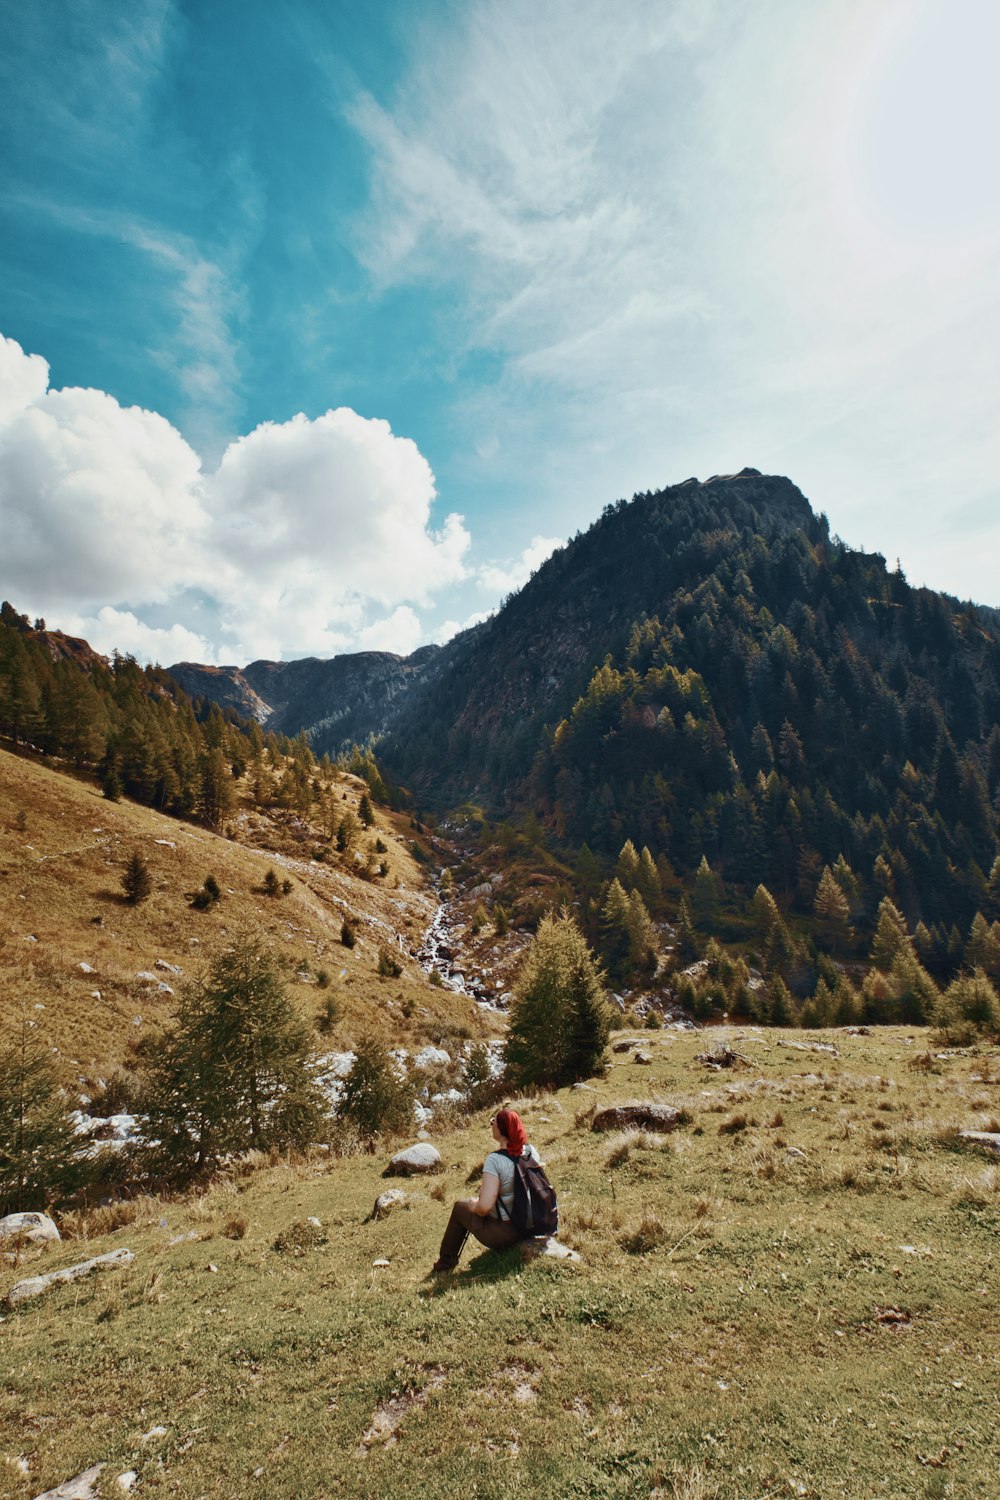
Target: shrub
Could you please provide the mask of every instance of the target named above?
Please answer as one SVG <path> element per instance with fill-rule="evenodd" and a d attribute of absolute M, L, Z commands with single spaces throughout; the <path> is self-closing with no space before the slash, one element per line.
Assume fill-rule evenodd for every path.
<path fill-rule="evenodd" d="M 269 868 L 263 880 L 261 889 L 263 894 L 273 898 L 279 895 L 281 887 L 277 876 L 273 868 Z"/>
<path fill-rule="evenodd" d="M 335 996 L 329 995 L 326 1000 L 320 1012 L 316 1022 L 317 1030 L 324 1035 L 331 1033 L 340 1019 L 342 1012 L 341 1007 Z"/>
<path fill-rule="evenodd" d="M 362 1139 L 368 1141 L 381 1133 L 402 1130 L 412 1123 L 414 1091 L 411 1081 L 402 1075 L 384 1045 L 375 1038 L 364 1038 L 355 1048 L 355 1060 L 345 1080 L 336 1111 L 337 1118 L 350 1123 Z"/>
<path fill-rule="evenodd" d="M 398 978 L 402 973 L 402 964 L 397 957 L 383 946 L 379 951 L 378 960 L 378 974 L 383 977 L 389 977 Z"/>
<path fill-rule="evenodd" d="M 352 950 L 356 942 L 356 936 L 355 931 L 350 921 L 345 918 L 342 923 L 340 939 L 343 946 Z"/>

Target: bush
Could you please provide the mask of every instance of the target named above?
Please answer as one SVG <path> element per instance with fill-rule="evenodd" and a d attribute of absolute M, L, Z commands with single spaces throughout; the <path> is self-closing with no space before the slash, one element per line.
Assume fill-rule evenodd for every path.
<path fill-rule="evenodd" d="M 349 920 L 345 918 L 342 923 L 340 939 L 343 946 L 349 949 L 353 949 L 356 942 L 356 935 L 353 927 Z"/>
<path fill-rule="evenodd" d="M 337 1119 L 350 1123 L 362 1139 L 368 1141 L 382 1133 L 403 1130 L 412 1124 L 414 1089 L 409 1079 L 401 1075 L 399 1069 L 383 1044 L 374 1038 L 364 1038 L 355 1048 L 355 1060 L 345 1080 L 336 1111 Z"/>
<path fill-rule="evenodd" d="M 403 972 L 402 964 L 397 957 L 383 946 L 379 951 L 378 960 L 378 974 L 383 977 L 398 978 Z"/>
<path fill-rule="evenodd" d="M 323 1035 L 327 1035 L 332 1032 L 341 1017 L 342 1011 L 341 1007 L 335 996 L 329 995 L 326 1000 L 320 1012 L 316 1022 L 317 1030 Z"/>
<path fill-rule="evenodd" d="M 263 880 L 261 889 L 263 894 L 273 898 L 279 895 L 281 887 L 277 876 L 273 868 L 269 868 Z"/>

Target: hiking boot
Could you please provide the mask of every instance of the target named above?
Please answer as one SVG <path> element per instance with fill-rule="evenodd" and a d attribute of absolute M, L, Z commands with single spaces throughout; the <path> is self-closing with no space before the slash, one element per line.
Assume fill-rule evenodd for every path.
<path fill-rule="evenodd" d="M 439 1257 L 432 1266 L 431 1271 L 431 1275 L 444 1274 L 453 1271 L 457 1265 L 457 1259 L 446 1257 Z"/>

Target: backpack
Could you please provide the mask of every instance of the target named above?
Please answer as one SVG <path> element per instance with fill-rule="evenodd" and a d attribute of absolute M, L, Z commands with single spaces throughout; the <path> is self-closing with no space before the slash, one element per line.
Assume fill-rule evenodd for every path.
<path fill-rule="evenodd" d="M 539 1163 L 523 1155 L 514 1156 L 504 1150 L 503 1154 L 514 1165 L 514 1198 L 509 1220 L 525 1237 L 546 1237 L 556 1234 L 558 1226 L 558 1211 L 556 1193 Z M 505 1212 L 498 1199 L 497 1206 L 498 1216 Z"/>

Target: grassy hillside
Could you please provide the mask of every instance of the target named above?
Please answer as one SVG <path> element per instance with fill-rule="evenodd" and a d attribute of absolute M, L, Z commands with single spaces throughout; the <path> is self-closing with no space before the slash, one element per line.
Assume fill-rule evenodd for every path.
<path fill-rule="evenodd" d="M 379 810 L 371 835 L 383 840 L 388 874 L 370 882 L 353 873 L 353 853 L 338 857 L 324 834 L 293 814 L 240 804 L 230 822 L 230 839 L 127 801 L 107 802 L 94 785 L 0 750 L 0 1025 L 24 1008 L 66 1063 L 67 1076 L 91 1076 L 126 1055 L 131 1039 L 170 1017 L 175 1001 L 161 984 L 174 990 L 243 924 L 265 932 L 289 964 L 289 990 L 304 1014 L 315 1019 L 332 994 L 342 1015 L 323 1046 L 349 1046 L 363 1030 L 404 1045 L 431 1039 L 456 1027 L 480 1036 L 486 1024 L 471 1001 L 431 986 L 410 953 L 419 943 L 435 904 L 408 846 L 410 827 Z M 120 876 L 134 849 L 147 861 L 155 882 L 151 898 L 133 909 L 124 902 Z M 211 872 L 223 890 L 222 900 L 205 912 L 194 911 L 188 899 Z M 334 786 L 338 804 L 356 813 L 365 787 L 356 777 L 343 775 Z M 378 952 L 383 945 L 398 953 L 405 969 L 397 980 L 377 976 Z M 268 869 L 293 882 L 290 894 L 274 898 L 261 893 Z M 344 915 L 356 922 L 357 944 L 350 952 L 339 942 Z M 157 959 L 184 971 L 181 976 L 156 967 Z M 325 988 L 318 981 L 324 969 L 330 980 Z M 322 849 L 323 864 L 311 857 Z"/>
<path fill-rule="evenodd" d="M 997 1300 L 1000 1167 L 957 1141 L 956 1128 L 998 1128 L 1000 1056 L 995 1048 L 935 1055 L 925 1033 L 886 1028 L 873 1035 L 780 1033 L 643 1034 L 649 1066 L 617 1053 L 606 1081 L 521 1104 L 561 1195 L 565 1240 L 583 1256 L 576 1266 L 467 1252 L 461 1273 L 436 1285 L 425 1280 L 451 1199 L 466 1192 L 489 1141 L 485 1115 L 436 1138 L 445 1166 L 439 1177 L 405 1184 L 414 1200 L 383 1222 L 368 1222 L 385 1155 L 241 1169 L 200 1199 L 120 1205 L 63 1222 L 80 1237 L 0 1275 L 0 1294 L 20 1277 L 125 1245 L 136 1253 L 131 1270 L 56 1291 L 5 1316 L 0 1452 L 3 1493 L 26 1499 L 102 1461 L 102 1495 L 114 1496 L 119 1473 L 137 1471 L 136 1493 L 192 1497 L 449 1496 L 656 1496 L 671 1500 L 757 1500 L 766 1497 L 988 1497 L 999 1490 L 1000 1322 Z M 594 1105 L 638 1095 L 683 1105 L 688 1119 L 672 1136 L 605 1136 L 589 1129 Z M 315 1214 L 329 1239 L 299 1255 L 273 1248 L 280 1233 Z M 746 1062 L 716 1073 L 696 1057 L 725 1035 Z"/>

